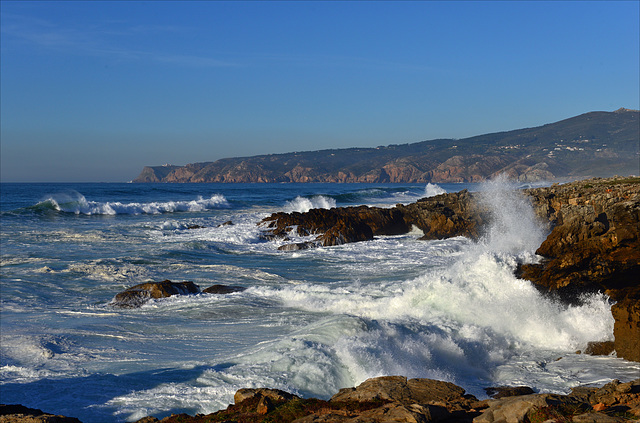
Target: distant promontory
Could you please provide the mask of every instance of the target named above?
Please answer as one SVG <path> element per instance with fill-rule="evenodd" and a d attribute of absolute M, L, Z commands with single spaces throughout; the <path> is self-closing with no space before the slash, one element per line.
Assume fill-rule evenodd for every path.
<path fill-rule="evenodd" d="M 312 182 L 373 183 L 443 183 L 478 182 L 503 173 L 515 180 L 529 182 L 567 178 L 603 177 L 640 173 L 640 130 L 639 111 L 621 108 L 613 112 L 592 112 L 538 127 L 481 135 L 463 139 L 440 139 L 407 144 L 382 146 L 375 148 L 349 148 L 220 159 L 216 161 L 188 164 L 184 166 L 167 165 L 146 167 L 132 182 L 143 183 L 167 182 L 172 183 L 210 183 L 214 182 L 233 183 Z"/>

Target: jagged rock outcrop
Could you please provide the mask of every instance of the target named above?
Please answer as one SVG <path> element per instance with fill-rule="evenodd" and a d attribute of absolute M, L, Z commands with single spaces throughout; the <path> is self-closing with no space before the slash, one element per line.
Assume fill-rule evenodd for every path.
<path fill-rule="evenodd" d="M 614 327 L 614 348 L 618 357 L 624 358 L 628 360 L 640 362 L 640 290 L 636 290 L 612 306 L 612 314 L 615 320 Z"/>
<path fill-rule="evenodd" d="M 125 290 L 117 294 L 111 302 L 112 306 L 124 308 L 135 308 L 141 306 L 150 300 L 164 298 L 176 295 L 184 295 L 201 293 L 214 294 L 226 294 L 244 291 L 246 288 L 238 286 L 230 286 L 217 284 L 209 287 L 201 291 L 199 286 L 190 281 L 180 282 L 173 282 L 169 280 L 165 280 L 161 282 L 149 282 L 136 285 Z"/>
<path fill-rule="evenodd" d="M 481 228 L 489 219 L 489 211 L 478 201 L 477 196 L 465 190 L 455 193 L 442 194 L 421 199 L 414 203 L 407 205 L 398 204 L 396 208 L 403 216 L 407 227 L 415 226 L 424 232 L 423 240 L 434 239 L 440 239 L 457 236 L 464 236 L 475 239 L 480 235 Z"/>
<path fill-rule="evenodd" d="M 188 281 L 184 282 L 171 282 L 169 279 L 161 282 L 149 282 L 136 285 L 117 294 L 112 301 L 111 305 L 119 307 L 130 308 L 139 307 L 151 299 L 156 299 L 169 297 L 175 295 L 179 295 L 192 294 L 200 292 L 199 287 L 192 282 Z"/>
<path fill-rule="evenodd" d="M 554 421 L 584 423 L 590 422 L 619 423 L 637 420 L 640 415 L 640 379 L 625 383 L 615 380 L 600 388 L 576 387 L 569 395 L 537 394 L 514 395 L 498 399 L 479 401 L 471 395 L 465 394 L 464 389 L 451 383 L 428 379 L 409 379 L 399 376 L 386 376 L 369 379 L 356 387 L 342 389 L 328 401 L 311 398 L 304 399 L 283 391 L 274 389 L 242 389 L 237 392 L 234 399 L 235 403 L 226 409 L 207 415 L 190 416 L 185 414 L 175 415 L 159 420 L 150 416 L 135 423 L 203 423 L 213 421 L 236 422 L 242 421 L 292 423 L 371 423 L 404 422 L 425 423 L 432 422 L 465 423 L 516 423 Z"/>
<path fill-rule="evenodd" d="M 640 308 L 637 303 L 640 298 L 640 178 L 612 178 L 591 180 L 524 191 L 531 197 L 538 215 L 549 220 L 553 226 L 552 231 L 536 252 L 545 258 L 540 264 L 522 265 L 518 272 L 519 276 L 532 282 L 546 292 L 552 292 L 569 302 L 577 302 L 584 293 L 602 291 L 618 302 L 611 308 L 614 319 L 614 347 L 618 357 L 640 362 Z"/>
<path fill-rule="evenodd" d="M 267 227 L 265 237 L 285 237 L 295 228 L 296 233 L 301 236 L 318 235 L 312 243 L 323 246 L 331 246 L 354 242 L 370 240 L 376 235 L 392 235 L 406 233 L 410 228 L 406 223 L 401 212 L 395 209 L 386 209 L 374 207 L 361 206 L 355 207 L 324 209 L 312 209 L 305 213 L 294 212 L 290 213 L 276 213 L 262 220 L 261 224 Z"/>
<path fill-rule="evenodd" d="M 400 376 L 384 376 L 366 380 L 357 387 L 342 389 L 328 401 L 312 398 L 304 399 L 282 390 L 265 388 L 244 388 L 237 391 L 234 397 L 234 403 L 225 409 L 206 415 L 175 414 L 160 420 L 150 415 L 139 420 L 135 423 L 275 422 L 284 423 L 379 423 L 402 422 L 427 423 L 431 422 L 456 423 L 516 423 L 552 421 L 582 423 L 602 422 L 607 423 L 623 423 L 640 419 L 640 379 L 627 382 L 613 381 L 601 387 L 575 387 L 569 395 L 535 394 L 513 395 L 504 398 L 479 401 L 473 396 L 465 393 L 464 389 L 451 383 L 429 379 L 410 379 Z M 0 405 L 0 423 L 80 423 L 77 419 L 60 416 L 45 415 L 47 419 L 37 419 L 43 412 L 18 405 L 8 406 Z"/>
<path fill-rule="evenodd" d="M 619 357 L 640 361 L 640 313 L 636 300 L 640 298 L 640 178 L 599 178 L 542 188 L 524 190 L 531 201 L 536 215 L 553 230 L 536 252 L 545 259 L 540 263 L 523 265 L 518 270 L 518 276 L 531 281 L 543 291 L 552 292 L 566 302 L 577 303 L 585 293 L 602 291 L 618 302 L 612 310 L 615 318 L 615 349 Z M 400 204 L 390 210 L 365 206 L 327 209 L 313 209 L 306 213 L 276 213 L 260 222 L 267 227 L 265 238 L 280 237 L 284 239 L 295 229 L 299 235 L 317 235 L 313 242 L 285 244 L 281 249 L 292 250 L 370 240 L 377 235 L 393 235 L 405 233 L 415 226 L 424 232 L 423 239 L 439 239 L 456 236 L 478 237 L 492 216 L 484 203 L 475 195 L 465 190 L 457 193 L 450 193 L 422 199 L 409 205 Z"/>
<path fill-rule="evenodd" d="M 294 250 L 318 246 L 332 246 L 346 243 L 371 240 L 378 235 L 395 235 L 408 233 L 414 225 L 425 233 L 422 239 L 440 239 L 457 236 L 478 237 L 481 226 L 488 218 L 488 212 L 475 198 L 473 194 L 465 190 L 457 193 L 444 194 L 422 199 L 409 205 L 399 204 L 391 209 L 363 206 L 326 209 L 312 209 L 305 213 L 296 212 L 288 213 L 275 213 L 261 221 L 261 225 L 266 226 L 263 236 L 268 239 L 278 238 L 287 239 L 287 234 L 293 231 L 302 236 L 317 235 L 312 242 L 301 244 L 290 244 L 283 246 L 282 250 Z"/>

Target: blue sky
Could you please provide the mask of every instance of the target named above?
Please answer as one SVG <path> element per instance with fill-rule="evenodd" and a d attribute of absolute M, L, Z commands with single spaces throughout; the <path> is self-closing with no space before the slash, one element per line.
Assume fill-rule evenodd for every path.
<path fill-rule="evenodd" d="M 639 1 L 513 1 L 312 2 L 134 1 L 1 1 L 1 181 L 6 182 L 122 182 L 134 179 L 145 165 L 184 164 L 240 156 L 347 147 L 369 147 L 439 138 L 455 138 L 541 125 L 591 111 L 640 107 Z"/>

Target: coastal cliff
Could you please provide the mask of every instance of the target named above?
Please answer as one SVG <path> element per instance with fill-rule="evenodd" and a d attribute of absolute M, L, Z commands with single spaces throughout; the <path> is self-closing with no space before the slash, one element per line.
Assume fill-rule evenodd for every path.
<path fill-rule="evenodd" d="M 142 183 L 279 183 L 283 182 L 366 183 L 438 183 L 479 182 L 504 173 L 512 179 L 526 182 L 564 178 L 578 178 L 636 173 L 638 168 L 640 129 L 639 111 L 622 108 L 613 112 L 592 112 L 538 127 L 481 135 L 463 139 L 437 139 L 408 144 L 381 146 L 374 148 L 351 148 L 264 155 L 249 157 L 227 158 L 211 162 L 194 163 L 183 166 L 168 165 L 147 167 L 131 182 Z"/>

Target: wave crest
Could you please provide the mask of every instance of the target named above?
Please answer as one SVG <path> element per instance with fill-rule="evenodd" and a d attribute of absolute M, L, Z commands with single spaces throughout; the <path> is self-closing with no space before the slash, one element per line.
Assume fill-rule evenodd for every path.
<path fill-rule="evenodd" d="M 128 214 L 132 215 L 149 214 L 159 214 L 179 212 L 195 212 L 229 206 L 225 196 L 216 193 L 209 198 L 204 198 L 198 195 L 197 199 L 189 201 L 179 201 L 157 202 L 142 203 L 134 202 L 129 203 L 115 202 L 103 202 L 89 201 L 81 194 L 76 192 L 71 194 L 58 194 L 50 196 L 33 207 L 36 210 L 53 210 L 65 213 L 72 213 L 78 215 L 111 215 Z"/>
<path fill-rule="evenodd" d="M 324 209 L 328 209 L 336 207 L 336 200 L 332 198 L 325 196 L 321 195 L 317 195 L 309 198 L 298 196 L 294 200 L 287 202 L 286 206 L 287 212 L 298 212 L 303 213 L 307 212 L 312 209 L 316 209 L 320 208 Z"/>

